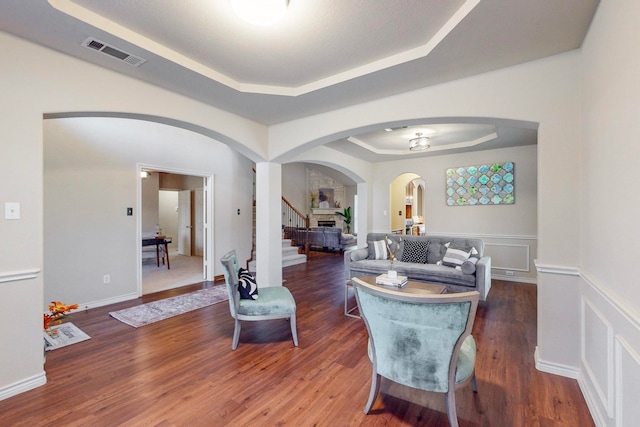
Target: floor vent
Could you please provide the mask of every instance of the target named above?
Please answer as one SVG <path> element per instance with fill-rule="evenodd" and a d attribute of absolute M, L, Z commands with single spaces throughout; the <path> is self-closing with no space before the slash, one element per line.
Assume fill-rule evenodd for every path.
<path fill-rule="evenodd" d="M 135 56 L 93 38 L 88 38 L 81 44 L 85 47 L 105 54 L 136 67 L 137 67 L 147 61 L 146 60 Z"/>

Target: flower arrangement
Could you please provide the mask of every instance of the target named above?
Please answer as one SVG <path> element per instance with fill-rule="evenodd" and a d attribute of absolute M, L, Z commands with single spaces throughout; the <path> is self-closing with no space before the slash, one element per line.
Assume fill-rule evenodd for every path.
<path fill-rule="evenodd" d="M 78 308 L 78 304 L 67 305 L 62 303 L 58 301 L 53 301 L 49 306 L 49 313 L 44 313 L 44 329 L 49 330 L 52 325 L 60 324 L 70 311 Z"/>

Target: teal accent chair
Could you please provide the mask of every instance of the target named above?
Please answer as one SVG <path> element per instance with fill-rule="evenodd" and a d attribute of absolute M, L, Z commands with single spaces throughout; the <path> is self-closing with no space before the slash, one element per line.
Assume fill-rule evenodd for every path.
<path fill-rule="evenodd" d="M 239 266 L 235 250 L 231 250 L 220 259 L 224 269 L 224 275 L 229 298 L 230 311 L 235 323 L 232 345 L 232 351 L 238 347 L 241 328 L 241 321 L 256 321 L 278 319 L 290 319 L 290 324 L 294 345 L 298 347 L 298 341 L 296 323 L 296 303 L 290 291 L 283 286 L 267 287 L 259 287 L 258 300 L 240 299 L 238 288 L 239 277 L 238 276 Z"/>
<path fill-rule="evenodd" d="M 400 384 L 419 389 L 445 394 L 448 419 L 451 427 L 458 427 L 458 422 L 455 404 L 455 389 L 470 383 L 476 393 L 475 370 L 476 345 L 471 333 L 476 313 L 479 296 L 477 291 L 460 293 L 442 294 L 411 293 L 369 284 L 354 276 L 353 280 L 359 309 L 369 334 L 369 354 L 372 364 L 372 379 L 370 395 L 364 410 L 368 414 L 379 391 L 381 376 Z"/>

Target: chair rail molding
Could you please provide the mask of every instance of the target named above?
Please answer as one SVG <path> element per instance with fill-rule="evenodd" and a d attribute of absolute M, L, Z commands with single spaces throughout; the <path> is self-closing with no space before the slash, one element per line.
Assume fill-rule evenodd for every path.
<path fill-rule="evenodd" d="M 35 268 L 26 270 L 10 272 L 0 272 L 0 283 L 34 279 L 38 276 L 41 271 L 40 269 Z"/>
<path fill-rule="evenodd" d="M 587 285 L 591 288 L 623 317 L 631 325 L 638 331 L 640 332 L 640 313 L 637 312 L 632 308 L 622 299 L 598 283 L 584 272 L 580 272 L 581 277 Z"/>
<path fill-rule="evenodd" d="M 580 270 L 574 267 L 564 266 L 545 264 L 540 263 L 536 260 L 534 260 L 534 263 L 538 272 L 541 273 L 563 275 L 580 276 Z"/>

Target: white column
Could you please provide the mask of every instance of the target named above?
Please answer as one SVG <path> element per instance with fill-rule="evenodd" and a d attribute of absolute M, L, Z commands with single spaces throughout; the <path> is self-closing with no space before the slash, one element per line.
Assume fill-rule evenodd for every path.
<path fill-rule="evenodd" d="M 361 248 L 366 246 L 367 231 L 369 227 L 369 184 L 365 183 L 357 183 L 357 199 L 358 207 L 357 205 L 358 217 L 358 229 L 354 230 L 357 234 L 357 247 Z"/>
<path fill-rule="evenodd" d="M 282 242 L 281 199 L 282 195 L 281 164 L 263 162 L 256 164 L 256 278 L 259 285 L 263 287 L 272 286 L 282 286 Z"/>

